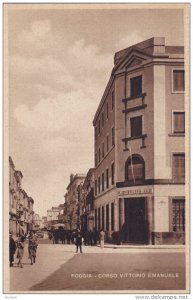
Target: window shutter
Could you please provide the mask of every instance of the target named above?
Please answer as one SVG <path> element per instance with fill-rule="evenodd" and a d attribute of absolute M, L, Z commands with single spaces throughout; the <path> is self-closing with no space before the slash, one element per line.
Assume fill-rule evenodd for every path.
<path fill-rule="evenodd" d="M 174 133 L 184 133 L 185 131 L 185 113 L 183 112 L 174 112 L 173 119 L 173 129 Z"/>

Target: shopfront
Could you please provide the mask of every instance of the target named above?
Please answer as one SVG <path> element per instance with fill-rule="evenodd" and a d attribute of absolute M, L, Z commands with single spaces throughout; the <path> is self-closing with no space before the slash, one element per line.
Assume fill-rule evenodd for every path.
<path fill-rule="evenodd" d="M 119 202 L 119 226 L 121 237 L 122 243 L 141 244 L 147 244 L 151 243 L 151 234 L 153 223 L 153 188 L 139 188 L 135 189 L 131 188 L 127 190 L 118 190 Z"/>

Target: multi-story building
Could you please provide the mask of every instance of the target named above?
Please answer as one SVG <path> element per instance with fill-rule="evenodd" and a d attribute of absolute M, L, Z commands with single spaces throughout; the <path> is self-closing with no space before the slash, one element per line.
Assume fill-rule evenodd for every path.
<path fill-rule="evenodd" d="M 67 188 L 67 193 L 65 194 L 65 198 L 67 217 L 67 224 L 66 229 L 71 230 L 73 230 L 80 226 L 81 221 L 80 220 L 80 213 L 81 205 L 80 200 L 81 190 L 84 180 L 86 176 L 85 174 L 77 174 L 75 175 L 71 174 L 70 177 L 70 182 Z"/>
<path fill-rule="evenodd" d="M 83 183 L 81 191 L 81 209 L 80 211 L 82 224 L 81 227 L 84 231 L 91 230 L 91 232 L 94 228 L 94 168 L 90 168 Z"/>
<path fill-rule="evenodd" d="M 27 194 L 22 188 L 22 180 L 23 176 L 21 171 L 19 171 L 15 170 L 15 167 L 13 161 L 11 157 L 9 157 L 9 231 L 13 233 L 12 234 L 16 235 L 26 233 L 33 227 L 33 215 L 34 213 L 33 208 L 34 200 L 30 197 Z"/>
<path fill-rule="evenodd" d="M 48 226 L 51 226 L 57 223 L 58 223 L 58 218 L 60 209 L 58 208 L 60 207 L 52 207 L 51 209 L 47 210 L 47 222 Z"/>
<path fill-rule="evenodd" d="M 103 228 L 110 238 L 115 231 L 123 242 L 155 244 L 185 243 L 185 135 L 184 74 L 184 48 L 179 46 L 165 46 L 165 38 L 152 38 L 115 53 L 114 66 L 108 83 L 95 115 L 93 122 L 95 129 L 95 170 L 94 174 L 95 186 L 95 225 L 99 230 Z"/>
<path fill-rule="evenodd" d="M 38 229 L 42 228 L 43 226 L 42 218 L 38 215 L 40 214 L 34 214 L 33 219 L 33 223 L 35 228 Z"/>
<path fill-rule="evenodd" d="M 42 226 L 43 228 L 47 228 L 48 227 L 47 216 L 43 216 L 42 219 Z"/>

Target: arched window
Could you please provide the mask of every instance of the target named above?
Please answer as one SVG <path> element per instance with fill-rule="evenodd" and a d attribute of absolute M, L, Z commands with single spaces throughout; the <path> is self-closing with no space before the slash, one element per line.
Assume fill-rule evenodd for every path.
<path fill-rule="evenodd" d="M 131 183 L 137 184 L 142 183 L 144 182 L 145 178 L 145 164 L 144 160 L 140 155 L 134 154 L 127 159 L 125 166 L 125 179 Z"/>

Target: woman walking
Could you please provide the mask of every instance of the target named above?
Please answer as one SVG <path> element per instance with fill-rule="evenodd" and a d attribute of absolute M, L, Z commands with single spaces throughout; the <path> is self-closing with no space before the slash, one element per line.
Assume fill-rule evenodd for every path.
<path fill-rule="evenodd" d="M 17 242 L 17 258 L 19 259 L 17 265 L 21 267 L 19 268 L 23 268 L 22 260 L 24 252 L 24 245 L 25 247 L 24 243 L 25 239 L 24 236 L 23 236 L 19 237 L 19 238 Z"/>

